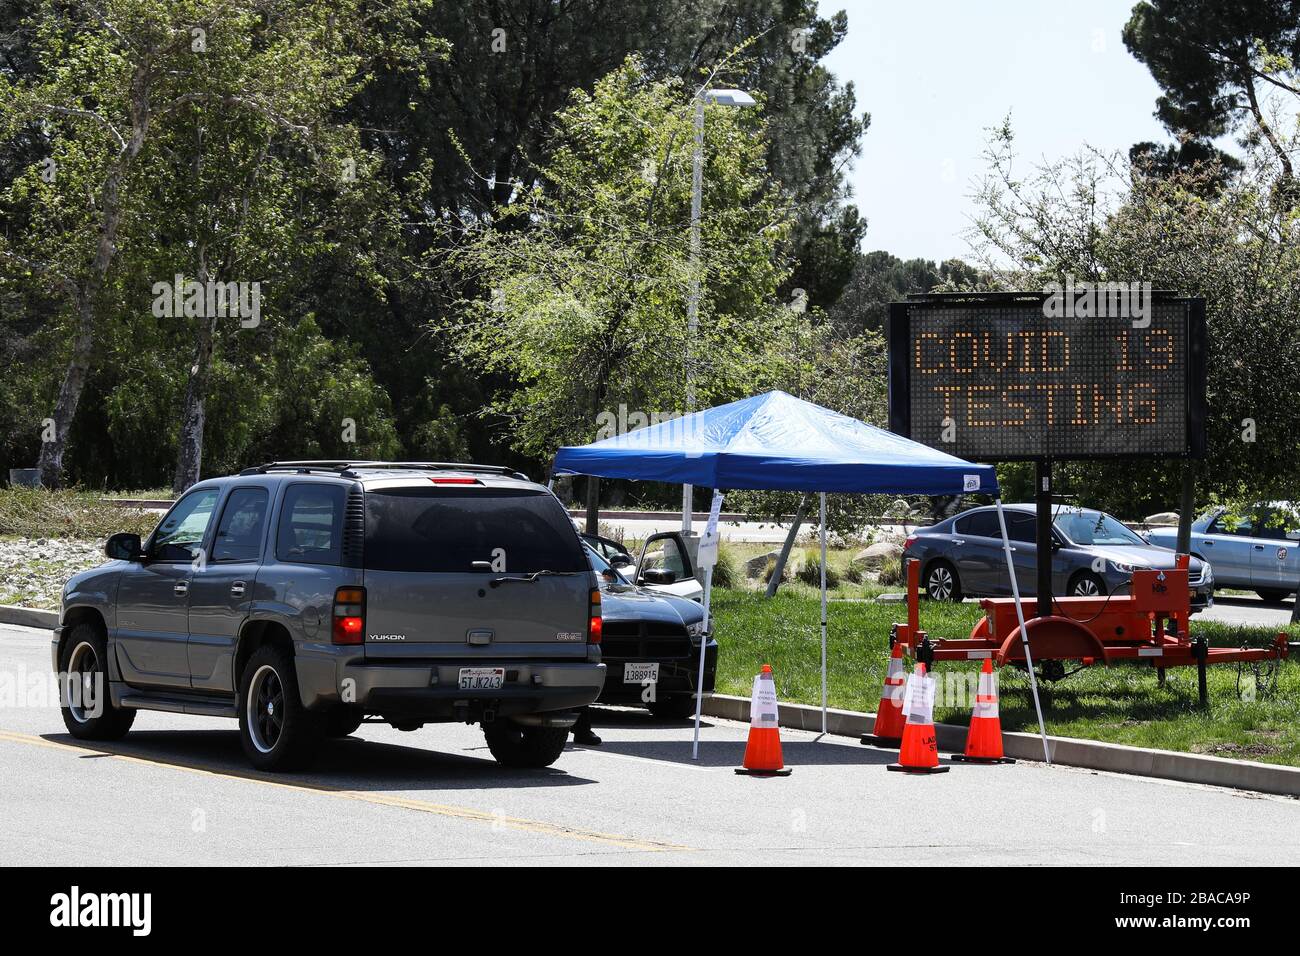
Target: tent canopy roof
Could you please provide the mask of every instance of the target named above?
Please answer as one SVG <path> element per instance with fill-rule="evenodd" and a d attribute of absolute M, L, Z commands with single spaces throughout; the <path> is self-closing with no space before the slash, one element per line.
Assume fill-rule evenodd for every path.
<path fill-rule="evenodd" d="M 771 392 L 664 421 L 587 445 L 560 448 L 552 473 L 669 482 L 724 489 L 760 489 L 826 492 L 945 495 L 967 492 L 998 493 L 993 466 L 974 464 L 779 391 Z"/>

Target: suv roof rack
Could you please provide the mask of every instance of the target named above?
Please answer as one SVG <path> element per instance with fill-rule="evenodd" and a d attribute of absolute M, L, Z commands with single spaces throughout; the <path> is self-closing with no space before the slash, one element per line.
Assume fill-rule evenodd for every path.
<path fill-rule="evenodd" d="M 450 462 L 409 462 L 362 460 L 305 460 L 301 461 L 275 461 L 245 469 L 239 475 L 263 474 L 273 471 L 329 472 L 344 477 L 355 477 L 355 469 L 401 469 L 443 471 L 464 471 L 498 475 L 528 480 L 527 476 L 511 468 L 500 466 Z"/>

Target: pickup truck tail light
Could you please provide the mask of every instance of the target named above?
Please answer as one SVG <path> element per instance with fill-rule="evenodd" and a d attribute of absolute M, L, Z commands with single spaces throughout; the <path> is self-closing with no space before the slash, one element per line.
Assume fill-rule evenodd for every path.
<path fill-rule="evenodd" d="M 364 624 L 365 592 L 363 588 L 353 588 L 345 587 L 336 589 L 333 607 L 332 622 L 332 643 L 344 645 L 361 645 L 364 639 Z"/>
<path fill-rule="evenodd" d="M 593 588 L 590 592 L 589 617 L 588 632 L 587 636 L 589 644 L 601 644 L 603 624 L 601 610 L 601 594 L 599 588 Z"/>

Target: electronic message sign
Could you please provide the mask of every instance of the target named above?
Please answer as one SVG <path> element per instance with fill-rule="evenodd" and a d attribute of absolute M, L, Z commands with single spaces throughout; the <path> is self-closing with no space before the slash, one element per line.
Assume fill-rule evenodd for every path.
<path fill-rule="evenodd" d="M 1070 296 L 1029 293 L 925 295 L 891 305 L 889 318 L 890 426 L 892 431 L 962 458 L 982 461 L 1114 457 L 1203 457 L 1205 412 L 1204 301 L 1151 292 L 1133 301 L 1076 298 L 1072 287 Z"/>

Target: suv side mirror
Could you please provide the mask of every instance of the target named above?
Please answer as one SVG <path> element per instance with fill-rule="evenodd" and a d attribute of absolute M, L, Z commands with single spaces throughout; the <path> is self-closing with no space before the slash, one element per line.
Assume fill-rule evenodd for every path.
<path fill-rule="evenodd" d="M 652 585 L 667 585 L 675 583 L 677 579 L 676 573 L 669 569 L 657 568 L 652 568 L 647 570 L 643 573 L 641 583 Z"/>
<path fill-rule="evenodd" d="M 624 554 L 616 554 L 609 559 L 609 564 L 615 568 L 624 568 L 629 567 L 633 564 L 633 560 L 630 555 Z"/>
<path fill-rule="evenodd" d="M 105 547 L 105 553 L 110 559 L 132 561 L 139 561 L 142 556 L 141 538 L 138 534 L 122 532 L 114 534 L 108 538 Z"/>

